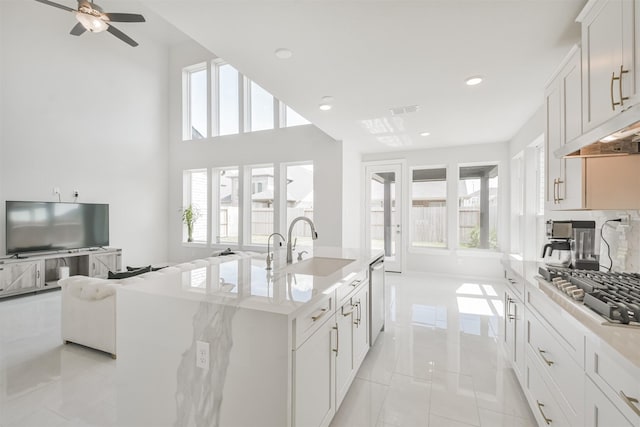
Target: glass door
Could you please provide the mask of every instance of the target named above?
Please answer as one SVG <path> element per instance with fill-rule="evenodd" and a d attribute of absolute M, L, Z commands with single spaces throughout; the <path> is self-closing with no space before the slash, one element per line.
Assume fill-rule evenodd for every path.
<path fill-rule="evenodd" d="M 367 225 L 366 230 L 366 239 L 367 247 L 372 250 L 383 250 L 385 255 L 385 267 L 386 271 L 402 272 L 402 264 L 402 191 L 401 164 L 390 164 L 388 165 L 370 165 L 366 167 L 366 189 L 367 209 L 365 221 Z"/>

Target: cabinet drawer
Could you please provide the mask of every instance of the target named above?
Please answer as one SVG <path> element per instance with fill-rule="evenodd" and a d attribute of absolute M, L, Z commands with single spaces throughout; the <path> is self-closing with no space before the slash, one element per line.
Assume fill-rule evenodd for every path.
<path fill-rule="evenodd" d="M 544 426 L 549 425 L 553 427 L 569 427 L 571 426 L 561 409 L 559 401 L 555 398 L 555 394 L 552 390 L 552 387 L 547 384 L 542 374 L 537 368 L 538 362 L 532 359 L 530 354 L 528 354 L 526 364 L 526 387 L 532 411 L 537 421 L 539 426 Z"/>
<path fill-rule="evenodd" d="M 622 360 L 612 357 L 608 350 L 601 347 L 598 342 L 591 339 L 587 341 L 586 358 L 586 373 L 626 418 L 632 421 L 633 425 L 640 426 L 640 384 L 640 369 Z"/>
<path fill-rule="evenodd" d="M 556 386 L 561 395 L 561 403 L 567 417 L 575 425 L 582 425 L 582 418 L 584 403 L 584 374 L 583 369 L 569 354 L 562 346 L 553 332 L 546 327 L 536 316 L 529 312 L 526 319 L 526 337 L 527 349 L 531 357 L 537 361 L 539 369 L 547 374 L 547 379 Z"/>
<path fill-rule="evenodd" d="M 297 348 L 311 335 L 328 319 L 329 319 L 335 310 L 334 296 L 330 296 L 325 299 L 313 305 L 294 319 L 294 341 L 293 343 L 294 349 Z"/>
<path fill-rule="evenodd" d="M 585 334 L 578 326 L 576 320 L 569 314 L 551 300 L 540 290 L 532 286 L 527 286 L 527 296 L 526 303 L 529 308 L 533 310 L 534 314 L 539 315 L 540 319 L 544 320 L 551 330 L 553 330 L 562 345 L 572 358 L 580 367 L 584 367 Z"/>
<path fill-rule="evenodd" d="M 508 287 L 511 288 L 512 292 L 516 294 L 520 299 L 524 299 L 525 285 L 525 279 L 520 276 L 510 269 L 505 269 L 505 277 L 508 282 Z"/>
<path fill-rule="evenodd" d="M 585 386 L 585 427 L 613 426 L 618 427 L 634 427 L 634 424 L 626 418 L 598 387 L 593 383 L 591 379 L 587 379 Z"/>
<path fill-rule="evenodd" d="M 363 282 L 367 280 L 368 276 L 368 270 L 364 270 L 353 274 L 351 278 L 347 276 L 345 284 L 341 286 L 337 289 L 336 294 L 337 305 L 341 305 L 346 298 L 350 297 Z"/>

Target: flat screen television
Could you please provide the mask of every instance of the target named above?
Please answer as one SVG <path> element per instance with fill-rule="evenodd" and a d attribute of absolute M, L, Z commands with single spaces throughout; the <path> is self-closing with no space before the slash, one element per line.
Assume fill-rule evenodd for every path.
<path fill-rule="evenodd" d="M 109 204 L 70 203 L 19 201 L 6 201 L 6 254 L 20 254 L 30 252 L 54 251 L 109 246 Z"/>

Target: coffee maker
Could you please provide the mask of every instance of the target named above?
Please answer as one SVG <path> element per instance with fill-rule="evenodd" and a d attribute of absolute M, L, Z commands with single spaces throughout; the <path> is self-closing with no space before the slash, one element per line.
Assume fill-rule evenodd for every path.
<path fill-rule="evenodd" d="M 546 265 L 554 267 L 560 267 L 587 270 L 599 270 L 599 256 L 595 254 L 595 221 L 557 221 L 549 220 L 546 224 L 546 232 L 549 242 L 543 248 L 542 256 Z"/>

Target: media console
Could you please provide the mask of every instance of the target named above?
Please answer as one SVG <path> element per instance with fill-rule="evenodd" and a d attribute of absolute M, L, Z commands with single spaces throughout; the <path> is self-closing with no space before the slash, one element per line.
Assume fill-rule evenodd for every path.
<path fill-rule="evenodd" d="M 73 250 L 51 253 L 31 254 L 24 258 L 0 258 L 0 298 L 58 288 L 59 271 L 58 267 L 69 266 L 69 275 L 80 275 L 107 278 L 108 271 L 121 271 L 121 260 L 122 250 L 114 248 L 100 248 L 98 249 L 89 249 Z"/>

